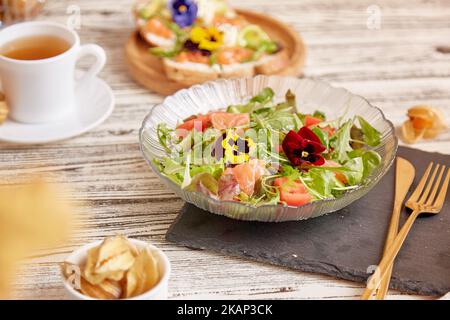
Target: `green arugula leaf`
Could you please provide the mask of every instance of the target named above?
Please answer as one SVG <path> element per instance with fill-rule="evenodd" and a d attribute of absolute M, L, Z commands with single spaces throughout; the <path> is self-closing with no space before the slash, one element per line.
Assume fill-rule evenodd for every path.
<path fill-rule="evenodd" d="M 311 115 L 314 117 L 323 120 L 321 121 L 326 121 L 326 117 L 325 113 L 322 112 L 318 110 L 317 110 Z"/>
<path fill-rule="evenodd" d="M 259 59 L 265 53 L 272 54 L 276 52 L 279 49 L 278 44 L 272 41 L 262 41 L 255 50 L 251 59 L 252 60 L 254 61 Z M 254 49 L 256 48 L 251 48 Z"/>
<path fill-rule="evenodd" d="M 301 178 L 305 185 L 313 196 L 317 199 L 334 198 L 333 191 L 335 187 L 342 187 L 343 185 L 337 179 L 333 171 L 327 170 L 322 170 L 313 168 L 308 170 Z"/>
<path fill-rule="evenodd" d="M 227 111 L 229 113 L 233 113 L 237 114 L 242 113 L 250 113 L 252 110 L 254 106 L 253 104 L 248 104 L 244 105 L 232 105 L 228 106 Z"/>
<path fill-rule="evenodd" d="M 257 95 L 253 97 L 250 101 L 251 102 L 265 103 L 272 100 L 274 96 L 275 93 L 274 92 L 270 87 L 266 87 Z"/>
<path fill-rule="evenodd" d="M 285 177 L 288 177 L 293 180 L 299 179 L 301 175 L 301 173 L 298 169 L 294 167 L 289 164 L 283 164 L 281 167 L 281 175 Z"/>
<path fill-rule="evenodd" d="M 312 130 L 319 138 L 320 139 L 322 144 L 328 149 L 329 147 L 329 140 L 328 133 L 325 132 L 318 127 L 313 127 Z"/>
<path fill-rule="evenodd" d="M 353 150 L 350 145 L 350 132 L 352 124 L 352 120 L 350 119 L 341 126 L 330 139 L 330 145 L 334 150 L 331 155 L 332 159 L 340 163 L 347 161 L 349 157 L 346 153 Z"/>
<path fill-rule="evenodd" d="M 371 150 L 367 150 L 362 156 L 363 164 L 364 165 L 363 178 L 367 178 L 372 172 L 374 169 L 378 167 L 381 163 L 381 156 L 376 152 Z"/>
<path fill-rule="evenodd" d="M 293 117 L 295 122 L 295 131 L 299 131 L 303 126 L 303 122 L 300 118 L 297 113 L 293 113 Z"/>
<path fill-rule="evenodd" d="M 268 129 L 271 129 L 279 131 L 284 131 L 295 130 L 298 126 L 298 118 L 295 117 L 295 114 L 286 112 L 275 112 L 271 114 L 264 120 L 264 122 Z"/>
<path fill-rule="evenodd" d="M 175 49 L 166 49 L 159 47 L 153 47 L 155 48 L 150 48 L 149 51 L 152 54 L 158 57 L 165 58 L 172 58 L 176 56 L 181 51 L 174 48 Z"/>
<path fill-rule="evenodd" d="M 343 173 L 346 177 L 348 181 L 348 184 L 352 186 L 360 184 L 363 178 L 364 167 L 363 160 L 361 157 L 357 157 L 350 160 L 346 162 L 345 167 L 349 169 L 349 170 Z"/>
<path fill-rule="evenodd" d="M 354 125 L 351 127 L 351 131 L 350 133 L 352 141 L 351 142 L 351 147 L 355 150 L 363 148 L 365 144 L 363 143 L 364 141 L 364 135 L 362 130 Z"/>
<path fill-rule="evenodd" d="M 368 145 L 372 147 L 375 147 L 379 145 L 381 141 L 381 135 L 379 131 L 377 130 L 372 126 L 366 120 L 360 116 L 357 117 L 359 122 L 364 136 L 364 140 L 367 144 Z"/>
<path fill-rule="evenodd" d="M 370 175 L 373 170 L 381 164 L 381 156 L 376 152 L 372 150 L 361 149 L 357 149 L 348 153 L 348 154 L 351 159 L 360 158 L 362 159 L 363 163 L 363 179 Z"/>
<path fill-rule="evenodd" d="M 217 55 L 218 54 L 214 53 L 209 57 L 209 63 L 211 66 L 217 64 Z"/>
<path fill-rule="evenodd" d="M 367 150 L 365 149 L 357 149 L 353 150 L 347 153 L 347 154 L 349 157 L 351 159 L 359 157 L 362 157 L 363 154 L 367 152 Z"/>

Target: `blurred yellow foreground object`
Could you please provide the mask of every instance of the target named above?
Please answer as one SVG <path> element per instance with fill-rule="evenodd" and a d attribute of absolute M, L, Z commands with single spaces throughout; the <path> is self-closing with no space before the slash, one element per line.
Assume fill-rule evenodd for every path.
<path fill-rule="evenodd" d="M 7 298 L 10 294 L 10 282 L 19 261 L 31 255 L 37 250 L 54 246 L 67 239 L 73 226 L 74 220 L 74 208 L 61 198 L 61 188 L 38 179 L 26 184 L 16 185 L 5 185 L 0 187 L 0 298 Z"/>

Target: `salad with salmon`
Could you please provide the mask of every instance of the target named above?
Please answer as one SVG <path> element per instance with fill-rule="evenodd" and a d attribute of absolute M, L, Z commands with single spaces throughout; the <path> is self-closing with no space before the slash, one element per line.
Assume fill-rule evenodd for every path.
<path fill-rule="evenodd" d="M 169 127 L 166 123 L 160 123 L 157 128 L 157 135 L 160 147 L 165 153 L 164 157 L 153 160 L 156 167 L 163 175 L 187 191 L 198 192 L 217 200 L 240 202 L 251 206 L 274 205 L 302 206 L 314 201 L 337 198 L 347 192 L 364 184 L 371 174 L 381 163 L 381 156 L 375 151 L 381 142 L 381 133 L 361 116 L 356 116 L 349 118 L 344 115 L 336 119 L 328 119 L 326 114 L 319 110 L 312 113 L 304 113 L 294 94 L 289 90 L 281 101 L 276 101 L 274 91 L 270 88 L 266 88 L 245 103 L 229 106 L 225 109 L 205 114 L 199 114 L 186 119 L 174 128 Z"/>
<path fill-rule="evenodd" d="M 256 74 L 275 74 L 287 66 L 289 62 L 289 55 L 280 44 L 275 41 L 258 25 L 250 22 L 243 16 L 238 14 L 225 0 L 140 0 L 135 7 L 136 22 L 141 38 L 152 47 L 148 50 L 152 55 L 162 58 L 162 63 L 167 77 L 171 80 L 189 85 L 222 78 L 252 76 Z"/>

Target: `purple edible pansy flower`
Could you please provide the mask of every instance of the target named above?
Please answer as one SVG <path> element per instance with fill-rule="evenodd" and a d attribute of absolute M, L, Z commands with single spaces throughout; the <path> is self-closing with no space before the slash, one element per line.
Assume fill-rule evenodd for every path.
<path fill-rule="evenodd" d="M 197 17 L 198 7 L 196 3 L 192 0 L 172 0 L 169 5 L 172 12 L 172 18 L 176 24 L 183 28 L 190 26 L 194 23 Z"/>

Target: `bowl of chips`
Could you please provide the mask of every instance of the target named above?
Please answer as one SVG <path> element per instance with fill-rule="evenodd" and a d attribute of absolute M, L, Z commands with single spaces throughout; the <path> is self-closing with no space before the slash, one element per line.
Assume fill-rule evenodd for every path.
<path fill-rule="evenodd" d="M 167 299 L 168 289 L 168 282 L 171 270 L 170 263 L 166 255 L 159 249 L 143 241 L 131 239 L 119 235 L 112 237 L 108 237 L 101 241 L 97 241 L 86 245 L 74 251 L 61 265 L 61 269 L 64 286 L 71 299 L 82 300 L 111 300 L 120 299 L 143 300 L 158 300 Z"/>

